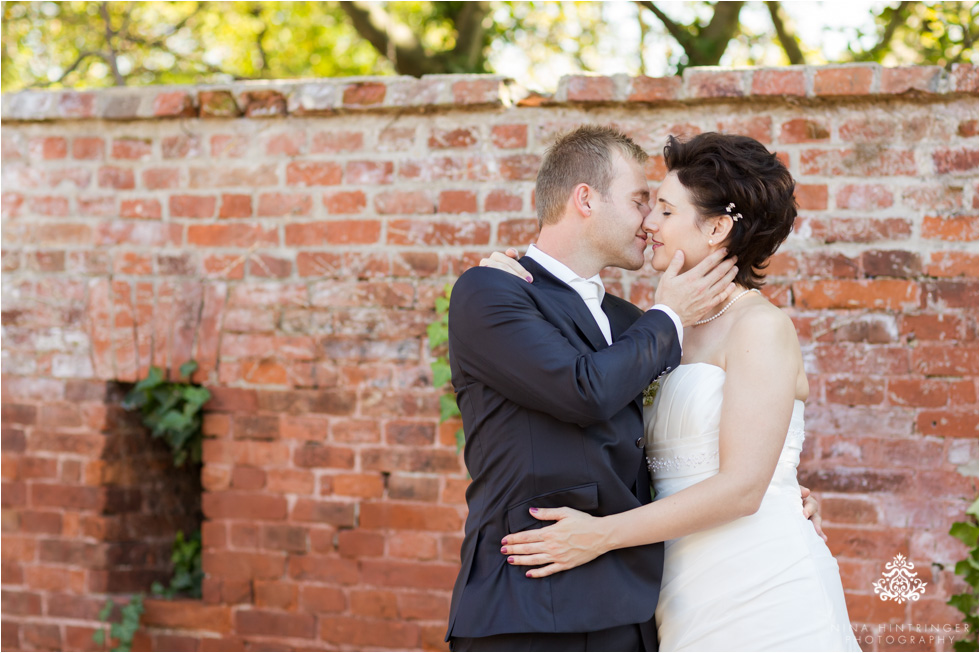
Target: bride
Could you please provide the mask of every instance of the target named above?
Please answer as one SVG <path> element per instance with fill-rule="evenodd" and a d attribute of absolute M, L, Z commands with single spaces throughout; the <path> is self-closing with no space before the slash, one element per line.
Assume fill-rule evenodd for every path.
<path fill-rule="evenodd" d="M 665 541 L 664 581 L 656 613 L 661 650 L 860 650 L 852 634 L 836 561 L 800 509 L 796 472 L 804 437 L 803 416 L 808 390 L 799 342 L 792 321 L 760 293 L 765 262 L 790 233 L 796 214 L 793 180 L 784 165 L 760 143 L 748 137 L 705 133 L 683 142 L 671 136 L 664 150 L 668 173 L 658 191 L 653 212 L 645 224 L 653 236 L 653 268 L 665 271 L 677 249 L 683 251 L 686 270 L 723 246 L 739 263 L 736 294 L 708 317 L 685 329 L 681 365 L 645 394 L 652 399 L 645 410 L 646 451 L 655 491 L 655 502 L 624 513 L 595 517 L 569 508 L 529 509 L 535 518 L 553 525 L 505 536 L 501 550 L 510 564 L 527 566 L 529 579 L 539 579 L 586 563 L 611 550 Z M 513 261 L 494 254 L 495 266 L 526 276 Z"/>

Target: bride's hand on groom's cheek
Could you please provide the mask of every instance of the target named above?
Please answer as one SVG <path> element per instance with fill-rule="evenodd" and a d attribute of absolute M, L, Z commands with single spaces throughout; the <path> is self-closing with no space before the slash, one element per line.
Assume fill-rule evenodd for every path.
<path fill-rule="evenodd" d="M 537 520 L 557 522 L 544 528 L 507 535 L 502 541 L 501 553 L 507 556 L 510 565 L 538 567 L 525 572 L 528 578 L 541 578 L 585 564 L 605 552 L 601 546 L 601 529 L 597 527 L 600 519 L 570 508 L 564 507 L 555 509 L 531 508 L 531 513 Z"/>
<path fill-rule="evenodd" d="M 532 276 L 517 261 L 519 255 L 516 249 L 510 248 L 503 253 L 497 252 L 492 253 L 490 257 L 481 259 L 480 263 L 480 267 L 489 267 L 502 270 L 514 275 L 522 278 L 529 282 L 533 281 Z"/>

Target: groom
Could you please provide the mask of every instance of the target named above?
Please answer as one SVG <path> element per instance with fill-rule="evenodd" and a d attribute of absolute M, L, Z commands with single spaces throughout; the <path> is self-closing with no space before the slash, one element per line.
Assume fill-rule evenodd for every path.
<path fill-rule="evenodd" d="M 568 506 L 597 515 L 616 513 L 650 502 L 650 481 L 644 457 L 642 392 L 651 382 L 680 363 L 682 330 L 729 297 L 735 272 L 732 261 L 721 262 L 721 251 L 684 274 L 678 274 L 684 260 L 680 253 L 658 283 L 655 306 L 644 312 L 624 300 L 605 293 L 598 273 L 607 266 L 636 270 L 644 263 L 650 195 L 643 168 L 648 155 L 628 137 L 610 128 L 586 125 L 561 137 L 548 151 L 537 177 L 535 196 L 541 233 L 520 263 L 533 275 L 533 283 L 490 268 L 474 268 L 461 275 L 453 290 L 449 316 L 449 343 L 453 382 L 466 433 L 465 459 L 472 481 L 467 491 L 468 515 L 461 552 L 461 568 L 453 593 L 447 637 L 455 651 L 633 651 L 656 648 L 655 610 L 663 564 L 663 544 L 616 550 L 573 570 L 531 582 L 499 552 L 504 535 L 544 525 L 529 514 L 529 508 Z"/>

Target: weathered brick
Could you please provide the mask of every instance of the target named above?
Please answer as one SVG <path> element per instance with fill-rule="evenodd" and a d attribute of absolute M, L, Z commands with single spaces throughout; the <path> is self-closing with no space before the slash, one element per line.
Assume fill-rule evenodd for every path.
<path fill-rule="evenodd" d="M 874 74 L 873 66 L 866 64 L 858 64 L 849 66 L 820 68 L 816 71 L 813 83 L 813 93 L 818 96 L 855 96 L 866 95 L 870 92 Z"/>
<path fill-rule="evenodd" d="M 955 589 L 950 564 L 963 555 L 945 534 L 974 492 L 977 452 L 977 228 L 976 66 L 886 68 L 863 65 L 733 71 L 696 69 L 670 78 L 569 77 L 554 98 L 534 94 L 510 107 L 501 78 L 444 77 L 232 83 L 228 86 L 149 90 L 68 91 L 4 95 L 4 241 L 3 516 L 4 647 L 76 650 L 89 646 L 103 595 L 135 593 L 164 577 L 176 515 L 150 516 L 151 507 L 192 506 L 180 492 L 149 490 L 147 478 L 171 468 L 167 453 L 147 446 L 137 417 L 117 406 L 126 388 L 155 364 L 171 369 L 192 357 L 202 366 L 193 379 L 209 388 L 201 473 L 205 580 L 202 601 L 148 601 L 134 648 L 168 650 L 370 648 L 444 650 L 444 622 L 459 561 L 468 479 L 455 443 L 459 419 L 439 423 L 440 392 L 431 385 L 426 330 L 444 286 L 495 248 L 524 247 L 537 237 L 533 189 L 541 158 L 556 135 L 583 122 L 573 103 L 602 104 L 593 119 L 618 126 L 653 154 L 643 169 L 653 186 L 667 174 L 661 148 L 667 133 L 686 138 L 710 130 L 747 134 L 766 143 L 794 173 L 800 218 L 767 271 L 766 297 L 790 315 L 800 336 L 811 389 L 800 479 L 818 491 L 853 616 L 864 622 L 950 620 L 948 607 L 929 597 L 896 610 L 868 590 L 896 551 L 942 563 L 930 586 Z M 655 302 L 656 275 L 606 270 L 607 290 L 646 307 Z M 656 104 L 654 124 L 639 115 Z M 792 103 L 810 93 L 805 111 Z"/>
<path fill-rule="evenodd" d="M 491 130 L 491 139 L 495 147 L 503 149 L 519 149 L 527 146 L 528 136 L 528 132 L 527 125 L 519 124 L 494 125 Z"/>
<path fill-rule="evenodd" d="M 213 196 L 183 195 L 172 195 L 169 199 L 169 210 L 171 217 L 202 218 L 209 218 L 214 217 L 215 211 L 217 204 L 217 199 Z"/>
<path fill-rule="evenodd" d="M 162 215 L 162 208 L 159 201 L 155 199 L 131 199 L 129 200 L 122 200 L 120 207 L 120 216 L 126 218 L 153 219 L 160 219 Z"/>
<path fill-rule="evenodd" d="M 362 106 L 379 104 L 383 102 L 387 91 L 385 84 L 373 82 L 365 82 L 348 85 L 345 89 L 343 95 L 343 103 L 347 105 Z"/>
<path fill-rule="evenodd" d="M 661 78 L 641 77 L 633 77 L 631 81 L 631 87 L 628 92 L 627 101 L 634 102 L 654 103 L 664 101 L 670 101 L 678 98 L 682 84 L 680 77 L 665 77 Z"/>
<path fill-rule="evenodd" d="M 368 184 L 372 185 L 385 184 L 389 184 L 393 181 L 394 165 L 391 161 L 352 161 L 347 164 L 345 174 L 345 181 L 349 184 Z"/>
<path fill-rule="evenodd" d="M 806 74 L 802 69 L 769 69 L 757 70 L 752 73 L 751 95 L 760 96 L 778 95 L 785 96 L 806 96 Z"/>
<path fill-rule="evenodd" d="M 478 127 L 465 127 L 463 128 L 443 129 L 437 128 L 433 129 L 428 140 L 428 148 L 433 149 L 467 148 L 477 144 L 480 140 Z"/>
<path fill-rule="evenodd" d="M 72 144 L 72 154 L 73 158 L 81 160 L 97 160 L 104 157 L 105 147 L 105 143 L 102 138 L 94 137 L 78 137 L 73 139 Z"/>
<path fill-rule="evenodd" d="M 252 199 L 250 195 L 242 194 L 221 194 L 218 218 L 246 218 L 252 216 Z M 181 209 L 194 214 L 181 217 L 210 217 L 213 212 L 213 206 L 209 206 L 209 202 L 213 202 L 213 198 L 196 198 L 197 206 L 180 207 Z M 170 210 L 173 216 L 173 209 Z"/>
<path fill-rule="evenodd" d="M 131 189 L 135 187 L 135 178 L 133 170 L 114 167 L 101 167 L 98 171 L 98 186 L 101 188 L 111 188 L 119 190 Z"/>
<path fill-rule="evenodd" d="M 364 141 L 364 136 L 362 132 L 331 131 L 315 132 L 312 138 L 310 150 L 312 154 L 330 153 L 353 152 L 362 149 Z"/>
<path fill-rule="evenodd" d="M 131 138 L 119 138 L 112 141 L 111 157 L 118 159 L 132 159 L 137 160 L 146 158 L 150 156 L 152 152 L 152 141 L 149 139 Z"/>

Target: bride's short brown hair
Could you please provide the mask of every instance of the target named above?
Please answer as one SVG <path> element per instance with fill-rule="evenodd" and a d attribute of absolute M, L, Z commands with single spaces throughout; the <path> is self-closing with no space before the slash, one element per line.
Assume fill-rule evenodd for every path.
<path fill-rule="evenodd" d="M 684 141 L 670 136 L 663 152 L 667 170 L 676 174 L 679 181 L 689 191 L 700 220 L 726 214 L 730 204 L 735 204 L 730 214 L 742 214 L 734 224 L 726 243 L 729 256 L 737 256 L 739 269 L 735 282 L 747 288 L 759 288 L 764 281 L 762 272 L 772 255 L 791 232 L 797 213 L 797 208 L 794 196 L 795 182 L 785 165 L 763 145 L 750 137 L 707 132 Z"/>

